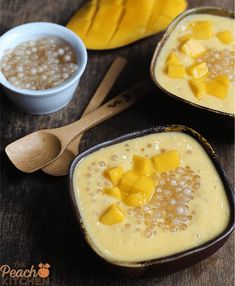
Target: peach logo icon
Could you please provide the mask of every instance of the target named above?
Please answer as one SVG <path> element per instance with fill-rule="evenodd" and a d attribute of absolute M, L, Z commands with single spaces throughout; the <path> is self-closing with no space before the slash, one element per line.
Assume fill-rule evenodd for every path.
<path fill-rule="evenodd" d="M 49 275 L 49 271 L 50 265 L 48 263 L 42 264 L 44 263 L 39 263 L 39 265 L 38 265 L 40 269 L 39 268 L 38 273 L 39 277 L 43 278 L 47 278 Z"/>

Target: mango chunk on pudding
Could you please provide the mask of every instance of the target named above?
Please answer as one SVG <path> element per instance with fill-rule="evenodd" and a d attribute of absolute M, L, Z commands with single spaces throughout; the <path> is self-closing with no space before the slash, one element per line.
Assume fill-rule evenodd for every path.
<path fill-rule="evenodd" d="M 229 222 L 230 212 L 227 196 L 221 179 L 211 160 L 202 146 L 193 137 L 181 132 L 163 132 L 130 139 L 98 150 L 84 157 L 76 165 L 73 175 L 73 185 L 76 203 L 86 232 L 86 238 L 93 249 L 106 260 L 122 264 L 142 262 L 147 260 L 165 257 L 197 247 L 215 238 L 225 230 Z M 109 170 L 122 170 L 117 181 L 106 175 Z"/>
<path fill-rule="evenodd" d="M 180 21 L 163 44 L 156 60 L 154 70 L 156 81 L 167 91 L 181 98 L 201 106 L 215 110 L 231 114 L 235 113 L 235 41 L 234 19 L 210 14 L 194 14 L 186 17 Z M 225 84 L 217 80 L 218 77 L 227 77 L 227 83 Z"/>

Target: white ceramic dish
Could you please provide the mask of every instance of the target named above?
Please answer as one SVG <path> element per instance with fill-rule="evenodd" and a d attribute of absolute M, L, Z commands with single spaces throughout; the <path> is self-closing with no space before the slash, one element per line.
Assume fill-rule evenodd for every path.
<path fill-rule="evenodd" d="M 18 89 L 8 82 L 0 70 L 0 83 L 2 84 L 6 94 L 13 103 L 23 111 L 34 114 L 45 114 L 57 111 L 65 106 L 70 102 L 79 83 L 79 81 L 85 69 L 87 61 L 87 52 L 85 46 L 80 38 L 74 33 L 68 29 L 60 25 L 47 22 L 35 22 L 33 23 L 29 23 L 18 26 L 10 30 L 1 36 L 0 41 L 0 59 L 2 58 L 3 52 L 7 49 L 12 49 L 22 42 L 30 40 L 36 40 L 43 37 L 52 36 L 58 37 L 69 43 L 74 50 L 77 58 L 78 69 L 63 83 L 54 88 L 46 90 L 34 90 Z"/>

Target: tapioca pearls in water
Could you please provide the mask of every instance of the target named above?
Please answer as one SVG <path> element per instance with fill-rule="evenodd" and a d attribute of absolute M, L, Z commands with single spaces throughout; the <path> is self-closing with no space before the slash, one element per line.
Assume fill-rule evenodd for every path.
<path fill-rule="evenodd" d="M 2 58 L 0 64 L 1 71 L 7 80 L 14 86 L 19 89 L 40 90 L 46 90 L 58 86 L 68 79 L 76 70 L 78 68 L 76 55 L 72 47 L 65 41 L 57 37 L 46 37 L 41 39 L 22 42 L 13 49 L 5 50 Z"/>

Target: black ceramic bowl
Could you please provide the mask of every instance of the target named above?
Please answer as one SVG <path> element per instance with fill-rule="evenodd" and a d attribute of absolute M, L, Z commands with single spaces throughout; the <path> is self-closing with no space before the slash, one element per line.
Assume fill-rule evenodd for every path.
<path fill-rule="evenodd" d="M 166 94 L 183 103 L 188 104 L 194 108 L 194 107 L 207 112 L 211 112 L 215 114 L 219 115 L 225 120 L 234 120 L 235 116 L 234 114 L 224 112 L 214 109 L 203 106 L 182 98 L 170 92 L 163 87 L 161 85 L 158 81 L 155 75 L 155 67 L 157 63 L 158 58 L 162 49 L 163 49 L 166 42 L 171 34 L 176 28 L 182 20 L 191 15 L 202 14 L 208 14 L 226 17 L 231 18 L 235 18 L 234 12 L 223 8 L 213 7 L 201 7 L 197 8 L 191 9 L 181 14 L 174 20 L 172 22 L 168 27 L 162 38 L 158 43 L 154 52 L 152 59 L 150 68 L 150 72 L 151 78 L 155 85 L 162 90 Z"/>
<path fill-rule="evenodd" d="M 128 134 L 110 141 L 99 144 L 78 155 L 72 163 L 69 172 L 69 188 L 71 201 L 74 212 L 82 233 L 89 246 L 94 250 L 94 254 L 99 256 L 99 252 L 91 241 L 83 223 L 78 206 L 75 199 L 75 191 L 73 184 L 73 176 L 76 165 L 84 158 L 88 155 L 102 148 L 122 142 L 131 139 L 151 134 L 163 132 L 182 132 L 188 134 L 200 143 L 212 161 L 221 178 L 228 198 L 230 209 L 230 217 L 228 225 L 223 232 L 212 240 L 197 247 L 189 250 L 166 257 L 135 263 L 121 264 L 114 261 L 107 260 L 100 255 L 101 260 L 104 260 L 116 270 L 119 270 L 130 275 L 137 275 L 154 271 L 154 273 L 160 274 L 178 271 L 197 263 L 211 255 L 221 247 L 225 242 L 234 229 L 234 200 L 232 190 L 224 170 L 217 156 L 209 143 L 202 136 L 192 129 L 181 125 L 170 125 L 168 126 L 161 126 L 154 128 Z"/>

